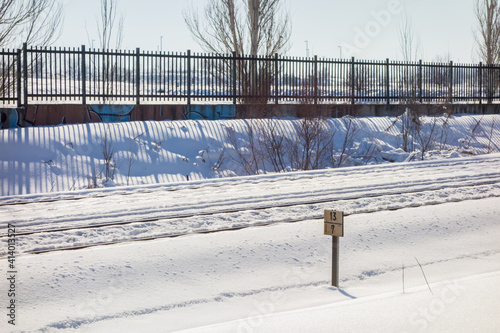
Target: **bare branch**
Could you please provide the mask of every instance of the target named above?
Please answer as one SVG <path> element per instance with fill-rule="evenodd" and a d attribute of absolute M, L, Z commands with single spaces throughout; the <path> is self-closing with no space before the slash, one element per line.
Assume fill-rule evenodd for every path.
<path fill-rule="evenodd" d="M 402 56 L 404 61 L 414 61 L 418 60 L 420 52 L 420 43 L 416 35 L 411 18 L 409 18 L 405 10 L 401 23 L 400 21 L 399 34 L 400 48 Z"/>
<path fill-rule="evenodd" d="M 99 40 L 101 49 L 106 50 L 112 48 L 112 44 L 113 35 L 115 35 L 115 42 L 114 49 L 120 49 L 123 38 L 123 24 L 124 20 L 121 14 L 118 20 L 118 24 L 116 25 L 117 12 L 117 8 L 115 0 L 101 0 L 100 13 L 100 18 L 97 22 L 98 33 L 99 35 Z M 116 36 L 115 33 L 115 28 L 116 30 Z"/>
<path fill-rule="evenodd" d="M 24 42 L 32 44 L 37 44 L 41 46 L 47 45 L 57 38 L 62 18 L 62 8 L 60 3 L 56 0 L 0 0 L 0 47 L 14 46 L 18 46 Z"/>
<path fill-rule="evenodd" d="M 211 0 L 204 11 L 204 15 L 201 19 L 198 13 L 193 7 L 183 12 L 185 21 L 194 38 L 205 51 L 220 54 L 229 54 L 234 51 L 239 55 L 246 54 L 254 56 L 260 54 L 268 56 L 287 51 L 290 38 L 290 26 L 289 13 L 282 10 L 283 0 L 248 0 L 237 3 L 233 0 Z"/>
<path fill-rule="evenodd" d="M 485 64 L 489 66 L 498 63 L 500 59 L 500 10 L 497 0 L 476 0 L 475 14 L 477 22 L 477 27 L 474 33 L 478 55 Z"/>

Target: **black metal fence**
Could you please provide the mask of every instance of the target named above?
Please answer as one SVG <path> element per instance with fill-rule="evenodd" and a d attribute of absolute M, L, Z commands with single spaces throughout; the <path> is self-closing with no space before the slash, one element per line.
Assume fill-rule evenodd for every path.
<path fill-rule="evenodd" d="M 36 103 L 137 103 L 173 102 L 186 103 L 351 103 L 492 103 L 500 101 L 500 66 L 486 66 L 480 64 L 428 63 L 421 62 L 373 61 L 350 59 L 326 59 L 314 58 L 248 56 L 233 54 L 227 55 L 159 52 L 142 51 L 138 48 L 134 51 L 102 50 L 79 48 L 45 48 L 29 47 L 25 44 L 21 50 L 1 50 L 0 55 L 0 70 L 2 74 L 0 81 L 0 99 L 3 103 L 21 106 Z"/>
<path fill-rule="evenodd" d="M 21 84 L 21 69 L 20 67 L 21 51 L 2 50 L 0 53 L 0 70 L 2 75 L 0 79 L 0 101 L 4 104 L 21 104 L 20 98 L 21 94 L 20 90 Z"/>

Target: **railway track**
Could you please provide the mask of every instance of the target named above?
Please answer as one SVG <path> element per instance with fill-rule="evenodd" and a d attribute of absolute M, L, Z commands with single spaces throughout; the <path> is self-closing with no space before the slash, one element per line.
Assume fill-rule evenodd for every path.
<path fill-rule="evenodd" d="M 152 240 L 166 238 L 173 238 L 201 234 L 207 234 L 234 231 L 255 227 L 261 227 L 287 223 L 293 223 L 323 219 L 320 206 L 329 203 L 336 205 L 340 204 L 347 216 L 362 214 L 369 214 L 384 211 L 391 211 L 410 208 L 443 204 L 444 203 L 477 200 L 490 197 L 500 197 L 500 181 L 498 177 L 490 175 L 485 177 L 479 182 L 472 184 L 466 182 L 459 185 L 448 185 L 445 189 L 435 187 L 431 189 L 425 189 L 392 193 L 339 198 L 332 200 L 317 200 L 306 202 L 280 205 L 274 206 L 270 205 L 237 210 L 227 210 L 200 214 L 179 215 L 166 218 L 160 218 L 152 220 L 134 221 L 104 225 L 89 226 L 51 230 L 44 230 L 33 232 L 19 233 L 15 236 L 22 238 L 27 237 L 26 242 L 32 242 L 32 236 L 45 236 L 49 234 L 57 234 L 61 235 L 68 232 L 75 233 L 81 237 L 86 230 L 94 231 L 98 229 L 120 227 L 124 225 L 145 224 L 156 222 L 165 223 L 169 221 L 182 222 L 209 216 L 221 220 L 228 220 L 227 215 L 236 213 L 240 215 L 258 211 L 281 210 L 280 214 L 275 215 L 283 216 L 283 212 L 293 207 L 297 209 L 307 207 L 314 206 L 313 213 L 307 210 L 304 216 L 297 218 L 272 219 L 265 222 L 259 222 L 227 227 L 218 227 L 211 229 L 202 229 L 180 232 L 169 232 L 143 237 L 127 237 L 111 241 L 99 241 L 80 245 L 35 249 L 23 251 L 22 254 L 41 254 L 69 250 L 75 250 L 98 246 L 106 246 L 124 243 Z M 375 205 L 364 208 L 358 209 L 349 208 L 350 204 L 363 200 L 365 201 L 376 200 Z M 400 201 L 399 205 L 383 206 L 380 202 L 392 202 L 397 197 Z M 415 202 L 414 198 L 425 193 L 429 200 L 425 201 Z M 407 197 L 406 201 L 401 201 L 402 197 Z M 430 196 L 431 192 L 435 196 Z M 3 252 L 0 257 L 4 257 Z"/>
<path fill-rule="evenodd" d="M 121 226 L 136 223 L 147 223 L 172 220 L 211 216 L 220 214 L 237 213 L 252 211 L 266 210 L 273 208 L 286 208 L 298 206 L 319 204 L 324 203 L 333 203 L 341 201 L 354 201 L 369 198 L 375 198 L 391 196 L 398 196 L 406 194 L 413 194 L 439 191 L 445 186 L 449 189 L 458 189 L 467 187 L 500 184 L 500 173 L 498 174 L 486 175 L 480 179 L 466 180 L 459 184 L 450 185 L 442 182 L 437 182 L 429 186 L 425 186 L 421 189 L 404 191 L 369 194 L 354 196 L 338 196 L 335 198 L 328 197 L 320 200 L 304 201 L 285 204 L 273 205 L 263 205 L 240 209 L 224 209 L 214 212 L 190 214 L 185 214 L 170 216 L 162 216 L 149 219 L 135 220 L 111 223 L 73 227 L 45 229 L 18 233 L 17 236 L 26 236 L 43 233 L 51 233 L 68 231 L 73 230 L 80 230 L 102 228 L 114 226 Z M 7 234 L 0 234 L 0 239 L 7 237 Z"/>
<path fill-rule="evenodd" d="M 16 249 L 23 254 L 37 254 L 130 242 L 241 230 L 247 228 L 322 219 L 321 211 L 327 207 L 342 210 L 348 215 L 365 214 L 391 210 L 500 196 L 500 157 L 496 155 L 490 157 L 420 162 L 416 163 L 327 170 L 277 175 L 201 181 L 193 184 L 189 183 L 166 185 L 131 190 L 115 189 L 73 195 L 57 194 L 36 195 L 19 198 L 0 198 L 0 223 L 8 223 L 16 227 Z M 0 242 L 5 242 L 7 238 L 6 228 L 0 229 Z M 3 246 L 0 250 L 0 258 L 5 255 Z"/>
<path fill-rule="evenodd" d="M 323 220 L 323 214 L 303 219 L 283 221 L 264 223 L 235 227 L 211 230 L 203 230 L 179 234 L 175 234 L 159 236 L 139 238 L 119 240 L 117 241 L 97 243 L 77 246 L 52 249 L 25 252 L 22 254 L 40 254 L 72 250 L 76 250 L 99 246 L 104 246 L 143 241 L 148 241 L 169 238 L 177 238 L 177 237 L 194 235 L 211 234 L 223 232 L 236 231 L 256 227 L 262 227 L 286 223 L 293 223 L 317 220 Z M 443 204 L 444 203 L 427 203 L 429 204 L 413 205 L 405 207 L 393 208 L 374 210 L 370 210 L 353 213 L 344 213 L 345 217 L 362 214 L 371 214 L 386 211 L 393 211 L 410 208 L 415 208 L 425 206 L 431 206 Z M 446 203 L 454 202 L 458 202 L 472 200 L 479 200 L 485 198 L 473 198 L 475 199 L 457 200 L 452 200 Z M 0 259 L 6 256 L 3 254 Z M 494 197 L 500 197 L 500 195 Z"/>
<path fill-rule="evenodd" d="M 352 185 L 351 177 L 332 180 L 328 178 L 315 181 L 312 187 L 309 180 L 298 183 L 285 182 L 268 187 L 244 184 L 237 188 L 226 189 L 214 195 L 211 188 L 194 191 L 189 190 L 175 193 L 161 192 L 153 195 L 143 194 L 128 197 L 116 196 L 105 199 L 93 198 L 69 202 L 65 201 L 52 203 L 36 203 L 5 207 L 0 207 L 0 221 L 8 222 L 19 226 L 26 233 L 52 229 L 64 229 L 88 226 L 125 224 L 133 222 L 149 222 L 182 216 L 196 215 L 201 216 L 223 212 L 227 212 L 312 203 L 319 201 L 325 202 L 376 195 L 400 194 L 413 191 L 432 190 L 451 187 L 464 186 L 494 182 L 500 178 L 500 172 L 488 172 L 469 175 L 467 170 L 461 174 L 442 174 L 429 177 L 420 175 L 421 179 L 411 173 L 415 180 L 408 180 L 402 175 L 389 174 L 396 179 L 388 182 L 386 173 L 378 178 L 373 176 L 363 185 Z M 50 214 L 40 214 L 40 212 L 50 212 Z M 254 195 L 254 190 L 260 192 Z M 0 236 L 5 235 L 3 230 Z"/>

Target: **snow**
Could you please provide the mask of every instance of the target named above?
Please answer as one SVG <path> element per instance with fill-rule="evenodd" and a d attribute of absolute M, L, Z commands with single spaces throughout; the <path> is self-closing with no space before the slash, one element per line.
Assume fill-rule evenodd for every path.
<path fill-rule="evenodd" d="M 500 326 L 500 165 L 498 116 L 463 116 L 449 118 L 445 130 L 436 132 L 434 147 L 423 153 L 417 140 L 413 153 L 401 150 L 400 118 L 358 118 L 360 126 L 342 167 L 297 172 L 287 161 L 288 172 L 275 173 L 262 162 L 256 175 L 248 175 L 237 161 L 236 148 L 228 142 L 225 128 L 234 128 L 244 151 L 248 151 L 247 121 L 192 121 L 73 125 L 0 131 L 0 224 L 0 271 L 7 273 L 7 223 L 16 225 L 17 305 L 16 327 L 8 324 L 6 318 L 0 320 L 1 332 L 256 332 L 363 332 L 496 332 Z M 331 287 L 331 237 L 323 235 L 322 209 L 336 209 L 345 211 L 345 237 L 340 239 L 340 288 Z M 120 158 L 114 179 L 87 190 L 87 173 L 103 167 L 100 144 L 106 129 Z M 175 236 L 185 235 L 34 255 L 27 252 L 151 237 Z M 346 118 L 325 120 L 335 132 L 335 157 L 342 147 Z M 275 120 L 288 136 L 300 123 L 300 119 Z M 435 117 L 422 118 L 422 135 L 430 136 Z M 220 169 L 212 169 L 223 146 L 229 156 Z M 4 309 L 8 301 L 5 278 L 1 283 L 0 303 Z M 135 159 L 130 176 L 124 162 L 132 150 Z M 236 227 L 247 228 L 213 233 L 198 233 Z M 375 146 L 368 161 L 365 153 Z"/>
<path fill-rule="evenodd" d="M 352 331 L 365 325 L 399 331 L 401 327 L 409 331 L 419 331 L 419 325 L 413 325 L 410 316 L 440 297 L 442 290 L 450 283 L 463 283 L 464 292 L 457 297 L 458 309 L 439 317 L 433 325 L 445 325 L 451 315 L 466 332 L 479 325 L 479 331 L 496 326 L 499 311 L 500 254 L 498 242 L 500 235 L 498 197 L 480 200 L 358 215 L 346 218 L 346 237 L 341 239 L 340 290 L 329 286 L 331 242 L 330 237 L 322 235 L 322 222 L 317 220 L 252 228 L 234 232 L 200 235 L 47 254 L 39 256 L 29 255 L 19 256 L 21 279 L 19 284 L 21 307 L 19 321 L 22 329 L 30 331 L 108 331 L 173 331 L 210 325 L 219 324 L 212 331 L 233 332 L 246 323 L 256 331 L 286 331 L 300 318 L 306 319 L 291 332 L 302 332 L 304 327 L 310 327 L 309 331 L 323 331 L 329 322 L 314 319 L 327 315 L 329 308 L 333 308 L 331 323 Z M 433 292 L 429 292 L 414 256 L 422 263 Z M 405 264 L 405 294 L 402 293 L 401 263 Z M 395 317 L 390 327 L 385 325 L 389 313 Z M 456 311 L 463 316 L 453 317 Z"/>
<path fill-rule="evenodd" d="M 491 299 L 490 291 L 496 289 L 500 277 L 498 273 L 488 273 L 455 280 L 432 284 L 435 296 L 429 295 L 426 287 L 419 287 L 411 288 L 405 296 L 398 292 L 389 292 L 384 294 L 357 299 L 342 301 L 332 304 L 265 316 L 261 314 L 255 317 L 235 322 L 219 324 L 193 329 L 184 330 L 181 332 L 228 332 L 235 328 L 239 331 L 275 332 L 279 331 L 294 332 L 326 332 L 334 330 L 340 332 L 359 332 L 374 331 L 397 332 L 420 331 L 445 332 L 463 332 L 468 331 L 493 332 L 498 330 L 498 323 L 490 319 L 499 317 L 498 303 Z M 471 317 L 471 304 L 478 304 L 478 298 L 482 300 L 489 300 L 494 302 L 480 302 L 474 313 L 480 313 L 480 317 Z M 272 305 L 261 308 L 264 313 L 273 310 Z M 471 318 L 466 320 L 458 318 Z M 373 309 L 384 309 L 379 311 Z"/>
<path fill-rule="evenodd" d="M 405 164 L 370 166 L 270 175 L 262 177 L 244 177 L 226 184 L 201 181 L 193 185 L 168 190 L 158 189 L 125 195 L 120 189 L 116 194 L 107 190 L 105 197 L 87 197 L 81 193 L 78 200 L 64 200 L 53 202 L 43 202 L 7 207 L 8 213 L 0 217 L 0 222 L 12 223 L 25 232 L 65 229 L 95 225 L 110 225 L 98 229 L 70 230 L 24 236 L 17 244 L 19 250 L 26 252 L 117 241 L 121 239 L 131 239 L 181 234 L 312 218 L 321 218 L 322 210 L 332 204 L 349 214 L 443 203 L 461 200 L 480 199 L 493 196 L 500 196 L 499 172 L 500 155 L 494 154 L 473 158 L 428 161 Z M 38 200 L 51 199 L 52 193 L 43 196 L 38 195 Z M 41 211 L 51 211 L 45 216 L 40 214 Z M 412 175 L 412 179 L 406 179 L 408 174 Z M 449 173 L 451 167 L 455 172 Z"/>
<path fill-rule="evenodd" d="M 197 120 L 154 122 L 150 121 L 107 124 L 102 123 L 9 129 L 0 131 L 0 196 L 30 195 L 39 193 L 77 191 L 95 187 L 111 187 L 133 185 L 147 185 L 191 181 L 283 171 L 297 170 L 297 162 L 291 156 L 293 148 L 288 146 L 295 144 L 300 153 L 304 148 L 303 141 L 297 138 L 297 132 L 301 130 L 302 120 L 298 119 L 275 120 L 227 120 L 209 121 Z M 420 117 L 418 131 L 413 133 L 404 152 L 404 128 L 411 132 L 416 125 L 409 128 L 405 117 L 355 118 L 327 119 L 321 124 L 324 135 L 332 139 L 332 155 L 318 162 L 326 167 L 342 167 L 418 160 L 422 158 L 422 145 L 426 146 L 423 155 L 426 160 L 500 152 L 500 115 L 471 116 L 467 115 L 449 117 L 444 115 L 433 117 Z M 276 169 L 266 156 L 269 143 L 260 133 L 267 129 L 271 129 L 285 138 L 283 168 Z M 248 132 L 249 128 L 254 130 L 256 164 L 247 171 L 242 165 L 242 159 L 253 160 Z M 102 147 L 106 137 L 109 151 L 113 153 L 109 163 L 111 175 L 106 176 L 106 170 Z"/>

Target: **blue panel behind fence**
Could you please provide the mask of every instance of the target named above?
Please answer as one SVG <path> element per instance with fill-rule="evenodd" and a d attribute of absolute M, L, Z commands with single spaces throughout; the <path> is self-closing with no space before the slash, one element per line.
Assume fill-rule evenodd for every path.
<path fill-rule="evenodd" d="M 207 119 L 211 120 L 224 119 L 232 119 L 236 117 L 236 110 L 235 105 L 192 105 L 187 107 L 186 112 L 186 119 Z"/>
<path fill-rule="evenodd" d="M 116 122 L 125 122 L 131 120 L 131 113 L 135 106 L 136 105 L 90 105 L 91 109 L 97 114 L 98 114 L 102 121 L 107 123 Z"/>

